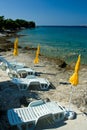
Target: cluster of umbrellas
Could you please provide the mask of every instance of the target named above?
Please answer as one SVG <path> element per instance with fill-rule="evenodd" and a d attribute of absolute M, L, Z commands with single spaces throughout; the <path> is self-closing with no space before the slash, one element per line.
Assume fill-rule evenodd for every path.
<path fill-rule="evenodd" d="M 14 49 L 13 54 L 14 56 L 18 56 L 18 38 L 16 38 L 14 42 Z M 38 45 L 35 58 L 34 60 L 34 64 L 38 64 L 39 63 L 39 59 L 40 49 L 40 45 Z"/>
<path fill-rule="evenodd" d="M 72 84 L 70 85 L 77 86 L 79 82 L 79 76 L 78 72 L 79 74 L 80 64 L 80 56 L 79 54 L 78 59 L 76 63 L 75 68 L 73 75 L 69 78 L 69 82 Z M 18 56 L 18 38 L 16 38 L 14 42 L 14 49 L 13 54 L 14 56 Z M 38 45 L 35 58 L 34 60 L 34 64 L 38 64 L 39 62 L 40 46 L 41 45 Z"/>
<path fill-rule="evenodd" d="M 72 86 L 77 86 L 79 82 L 79 76 L 80 62 L 81 58 L 80 57 L 82 56 L 79 55 L 75 66 L 74 73 L 70 76 L 69 81 L 70 82 Z M 39 62 L 40 46 L 41 45 L 38 45 L 35 58 L 34 60 L 34 64 L 38 64 Z M 17 37 L 14 43 L 14 49 L 13 54 L 14 56 L 18 56 L 18 39 Z M 70 97 L 70 101 L 69 101 L 71 104 L 71 99 L 72 95 Z"/>

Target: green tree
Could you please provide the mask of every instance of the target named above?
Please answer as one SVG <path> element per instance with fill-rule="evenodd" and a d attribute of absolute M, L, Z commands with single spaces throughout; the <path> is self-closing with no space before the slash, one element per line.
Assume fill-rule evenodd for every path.
<path fill-rule="evenodd" d="M 14 20 L 10 19 L 4 19 L 4 16 L 0 16 L 0 31 L 7 29 L 13 30 L 17 30 L 22 28 L 20 27 L 29 28 L 35 28 L 36 24 L 35 26 L 35 22 L 31 21 L 27 21 L 22 19 L 18 19 Z"/>
<path fill-rule="evenodd" d="M 0 16 L 0 30 L 2 31 L 4 27 L 4 16 Z"/>

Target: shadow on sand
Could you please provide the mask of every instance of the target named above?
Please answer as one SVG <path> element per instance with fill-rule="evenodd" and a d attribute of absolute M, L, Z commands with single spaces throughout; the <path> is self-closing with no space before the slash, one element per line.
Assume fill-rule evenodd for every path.
<path fill-rule="evenodd" d="M 47 129 L 45 130 L 55 129 L 61 127 L 62 127 L 67 124 L 67 123 L 63 121 L 58 122 L 54 122 L 51 118 L 49 119 L 45 119 L 39 120 L 36 126 L 35 130 L 44 130 Z"/>

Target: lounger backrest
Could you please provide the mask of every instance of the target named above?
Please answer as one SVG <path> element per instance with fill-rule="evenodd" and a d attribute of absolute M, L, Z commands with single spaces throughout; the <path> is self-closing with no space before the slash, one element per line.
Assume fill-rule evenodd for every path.
<path fill-rule="evenodd" d="M 36 100 L 38 101 L 34 101 L 29 104 L 28 107 L 33 107 L 38 106 L 46 103 L 42 100 Z"/>
<path fill-rule="evenodd" d="M 20 76 L 20 78 L 26 78 L 28 74 L 27 71 L 23 70 L 19 70 L 21 71 L 18 71 L 18 73 Z"/>
<path fill-rule="evenodd" d="M 7 65 L 5 66 L 12 67 L 10 68 L 14 67 L 4 58 L 0 56 L 0 60 L 4 63 Z"/>

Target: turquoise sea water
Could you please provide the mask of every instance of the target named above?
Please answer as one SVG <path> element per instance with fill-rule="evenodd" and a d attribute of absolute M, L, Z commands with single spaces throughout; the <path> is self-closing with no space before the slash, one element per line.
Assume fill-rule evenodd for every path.
<path fill-rule="evenodd" d="M 41 53 L 48 56 L 52 57 L 61 58 L 65 60 L 67 62 L 72 63 L 76 61 L 78 55 L 81 54 L 81 63 L 83 64 L 87 64 L 87 28 L 85 27 L 80 27 L 62 26 L 43 26 L 41 27 L 37 27 L 34 29 L 28 29 L 22 30 L 17 34 L 22 34 L 26 36 L 24 36 L 19 38 L 19 45 L 24 46 L 36 47 L 39 43 L 41 47 Z"/>

